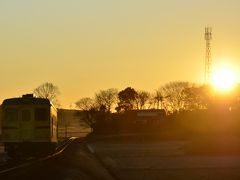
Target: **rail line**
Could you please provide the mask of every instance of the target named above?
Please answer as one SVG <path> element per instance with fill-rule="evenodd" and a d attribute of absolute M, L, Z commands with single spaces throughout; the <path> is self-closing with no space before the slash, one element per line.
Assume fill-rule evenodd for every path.
<path fill-rule="evenodd" d="M 3 164 L 1 164 L 0 169 L 0 177 L 6 175 L 10 173 L 15 173 L 13 172 L 22 168 L 29 167 L 40 162 L 45 161 L 52 158 L 57 156 L 61 154 L 76 138 L 75 137 L 71 137 L 56 147 L 56 149 L 54 153 L 46 156 L 45 157 L 35 158 L 32 157 L 24 160 L 20 162 L 16 162 L 10 161 Z"/>

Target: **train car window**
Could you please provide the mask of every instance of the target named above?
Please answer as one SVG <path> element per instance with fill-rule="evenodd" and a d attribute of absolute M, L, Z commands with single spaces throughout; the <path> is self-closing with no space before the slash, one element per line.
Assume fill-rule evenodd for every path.
<path fill-rule="evenodd" d="M 38 121 L 47 121 L 48 119 L 48 110 L 44 108 L 36 108 L 35 111 L 35 120 Z"/>
<path fill-rule="evenodd" d="M 5 109 L 5 120 L 8 121 L 13 121 L 18 120 L 18 110 L 15 108 L 9 108 Z"/>
<path fill-rule="evenodd" d="M 22 110 L 22 121 L 30 121 L 31 119 L 31 111 L 29 110 Z"/>

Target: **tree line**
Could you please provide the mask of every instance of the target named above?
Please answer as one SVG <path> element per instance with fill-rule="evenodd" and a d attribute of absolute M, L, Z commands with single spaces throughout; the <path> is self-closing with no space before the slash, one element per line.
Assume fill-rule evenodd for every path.
<path fill-rule="evenodd" d="M 165 109 L 169 113 L 184 111 L 189 111 L 203 109 L 207 109 L 219 100 L 223 100 L 212 89 L 212 87 L 207 85 L 196 85 L 198 84 L 182 81 L 174 81 L 167 83 L 151 93 L 147 91 L 143 90 L 137 90 L 131 87 L 127 87 L 120 91 L 114 88 L 110 88 L 105 90 L 101 90 L 92 97 L 84 97 L 75 102 L 77 109 L 85 111 L 95 110 L 96 111 L 101 111 L 110 113 L 115 112 L 120 113 L 131 110 L 154 109 Z M 33 92 L 35 96 L 49 99 L 58 107 L 60 107 L 58 97 L 60 93 L 59 88 L 51 83 L 47 82 L 35 88 Z M 228 104 L 234 105 L 238 103 L 240 95 L 240 87 L 239 85 L 235 87 L 234 92 L 228 93 L 231 95 L 224 98 L 225 101 L 227 98 Z"/>
<path fill-rule="evenodd" d="M 236 86 L 235 91 L 232 92 L 225 96 L 216 94 L 212 89 L 211 86 L 205 85 L 198 85 L 194 83 L 179 81 L 175 81 L 167 83 L 156 90 L 152 93 L 144 90 L 137 90 L 131 87 L 127 87 L 120 91 L 114 88 L 98 91 L 93 97 L 84 97 L 75 102 L 77 109 L 81 110 L 81 120 L 85 122 L 87 126 L 93 128 L 97 126 L 102 125 L 107 121 L 113 119 L 113 113 L 122 114 L 127 111 L 132 110 L 155 109 L 164 109 L 169 114 L 173 114 L 177 112 L 193 111 L 196 110 L 210 109 L 216 105 L 223 104 L 225 108 L 232 107 L 239 104 L 240 96 L 240 85 Z M 34 90 L 35 96 L 50 99 L 58 108 L 59 106 L 58 97 L 60 93 L 59 88 L 51 83 L 46 82 L 42 84 Z"/>
<path fill-rule="evenodd" d="M 137 110 L 146 109 L 164 109 L 168 112 L 171 113 L 179 111 L 186 110 L 204 109 L 208 108 L 210 103 L 211 95 L 209 87 L 204 85 L 200 86 L 193 83 L 178 81 L 170 82 L 166 84 L 158 89 L 153 93 L 143 90 L 136 90 L 132 87 L 128 87 L 120 91 L 114 88 L 111 88 L 106 90 L 102 90 L 96 93 L 94 97 L 85 97 L 80 99 L 75 103 L 77 108 L 81 110 L 88 111 L 94 109 L 99 111 L 112 112 L 116 112 L 120 113 L 125 111 L 139 109 Z"/>

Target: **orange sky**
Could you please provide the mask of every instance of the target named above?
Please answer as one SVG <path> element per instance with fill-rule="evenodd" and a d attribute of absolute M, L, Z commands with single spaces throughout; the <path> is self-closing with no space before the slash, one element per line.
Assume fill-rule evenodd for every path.
<path fill-rule="evenodd" d="M 136 89 L 153 91 L 165 83 L 171 81 L 181 80 L 202 83 L 204 78 L 204 60 L 205 44 L 203 36 L 205 26 L 210 25 L 213 29 L 212 54 L 214 63 L 225 62 L 232 64 L 239 73 L 240 61 L 240 25 L 239 21 L 240 13 L 240 1 L 234 0 L 204 0 L 200 1 L 186 0 L 173 0 L 164 2 L 156 0 L 123 0 L 119 1 L 105 0 L 95 0 L 83 1 L 73 0 L 69 1 L 63 0 L 44 0 L 40 1 L 22 0 L 0 1 L 0 21 L 1 25 L 0 32 L 0 57 L 1 67 L 0 74 L 1 78 L 0 101 L 6 98 L 14 97 L 31 92 L 36 87 L 44 82 L 51 82 L 59 87 L 61 94 L 59 98 L 63 107 L 67 107 L 72 103 L 85 96 L 93 96 L 96 91 L 111 88 L 116 88 L 120 90 L 130 85 Z"/>

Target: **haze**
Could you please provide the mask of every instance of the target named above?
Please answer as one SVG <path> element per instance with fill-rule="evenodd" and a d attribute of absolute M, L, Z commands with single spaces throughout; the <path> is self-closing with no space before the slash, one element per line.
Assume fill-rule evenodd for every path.
<path fill-rule="evenodd" d="M 142 1 L 138 0 L 123 0 L 119 1 L 105 0 L 91 0 L 87 1 L 71 0 L 44 0 L 40 1 L 24 0 L 9 0 L 0 2 L 0 56 L 1 68 L 0 73 L 1 79 L 0 102 L 4 99 L 19 96 L 30 92 L 39 85 L 45 82 L 51 82 L 59 87 L 61 92 L 60 99 L 62 106 L 67 107 L 72 103 L 85 96 L 93 96 L 98 90 L 112 88 L 124 89 L 128 86 L 145 90 L 152 91 L 167 82 L 179 80 L 199 83 L 203 83 L 204 75 L 204 63 L 205 54 L 204 27 L 210 25 L 213 29 L 212 51 L 214 64 L 225 60 L 234 66 L 238 73 L 240 64 L 240 25 L 239 21 L 240 13 L 240 1 L 234 0 L 204 0 L 200 1 L 186 0 L 173 0 L 169 1 L 149 0 Z"/>

